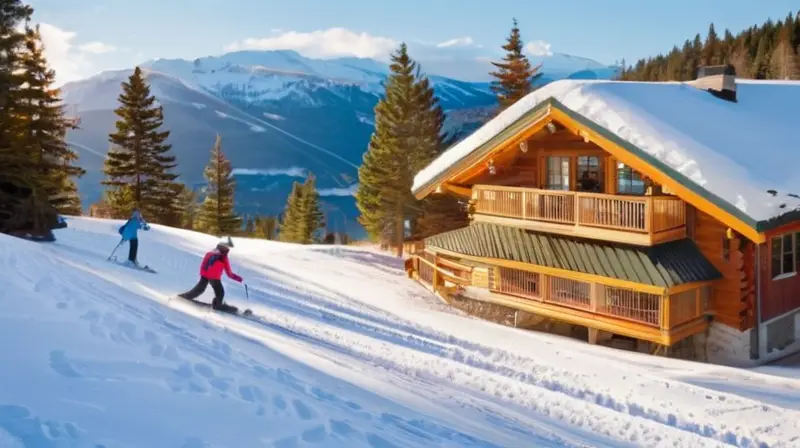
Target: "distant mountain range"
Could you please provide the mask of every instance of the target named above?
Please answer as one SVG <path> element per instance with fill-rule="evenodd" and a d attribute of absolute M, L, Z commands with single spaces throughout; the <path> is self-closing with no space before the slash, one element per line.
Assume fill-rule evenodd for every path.
<path fill-rule="evenodd" d="M 165 127 L 171 131 L 170 142 L 177 157 L 182 181 L 197 187 L 203 184 L 202 172 L 217 133 L 222 136 L 223 148 L 236 169 L 238 207 L 242 213 L 281 213 L 293 180 L 300 180 L 311 171 L 316 175 L 331 229 L 360 236 L 361 230 L 355 219 L 358 213 L 352 195 L 356 188 L 357 171 L 374 125 L 374 107 L 382 93 L 389 66 L 376 60 L 355 58 L 311 59 L 289 50 L 275 51 L 245 51 L 193 60 L 157 59 L 141 64 L 155 96 L 164 109 Z M 88 172 L 78 183 L 86 205 L 100 199 L 103 161 L 109 146 L 108 135 L 113 129 L 120 86 L 134 70 L 102 72 L 90 78 L 62 86 L 63 96 L 70 113 L 81 118 L 80 129 L 68 133 L 68 141 L 81 155 L 80 163 Z M 487 118 L 496 101 L 486 81 L 465 81 L 433 74 L 429 76 L 439 100 L 448 114 L 448 130 L 462 136 L 478 128 Z M 614 75 L 614 69 L 590 60 L 564 55 L 555 56 L 543 62 L 544 82 L 567 77 L 585 79 L 606 79 Z M 487 63 L 463 61 L 465 73 L 491 70 Z M 454 71 L 458 65 L 437 66 L 426 62 L 423 68 L 429 73 Z"/>

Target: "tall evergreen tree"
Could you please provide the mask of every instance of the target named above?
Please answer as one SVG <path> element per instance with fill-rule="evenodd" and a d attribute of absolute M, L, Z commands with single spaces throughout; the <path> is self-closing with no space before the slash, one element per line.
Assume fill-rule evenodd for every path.
<path fill-rule="evenodd" d="M 81 214 L 81 202 L 74 179 L 86 173 L 83 169 L 74 165 L 78 158 L 77 153 L 69 147 L 66 141 L 67 130 L 74 127 L 73 121 L 67 118 L 60 97 L 60 90 L 52 87 L 55 82 L 55 72 L 49 68 L 44 56 L 40 32 L 38 26 L 34 28 L 27 27 L 25 35 L 25 50 L 20 58 L 25 82 L 19 92 L 18 111 L 24 123 L 24 133 L 21 137 L 37 173 L 36 177 L 40 180 L 40 186 L 51 204 L 61 213 L 76 215 Z"/>
<path fill-rule="evenodd" d="M 285 242 L 295 242 L 299 240 L 299 224 L 301 216 L 301 205 L 302 185 L 297 182 L 293 182 L 291 191 L 287 199 L 280 226 L 279 240 Z"/>
<path fill-rule="evenodd" d="M 179 183 L 179 191 L 177 198 L 181 215 L 178 225 L 182 228 L 190 230 L 196 229 L 195 228 L 198 217 L 200 208 L 197 194 L 192 188 L 185 184 Z"/>
<path fill-rule="evenodd" d="M 225 157 L 221 143 L 221 138 L 218 134 L 211 152 L 210 160 L 204 171 L 204 176 L 207 182 L 207 186 L 205 194 L 205 199 L 200 209 L 198 227 L 209 233 L 217 235 L 228 234 L 233 234 L 241 230 L 242 220 L 235 211 L 235 180 L 232 175 L 232 167 L 230 161 Z"/>
<path fill-rule="evenodd" d="M 0 175 L 7 177 L 14 175 L 29 179 L 33 176 L 27 153 L 22 147 L 18 137 L 24 126 L 16 109 L 19 100 L 18 93 L 23 88 L 24 80 L 20 61 L 26 35 L 20 31 L 21 26 L 29 22 L 33 13 L 32 8 L 24 4 L 19 0 L 0 0 Z"/>
<path fill-rule="evenodd" d="M 375 107 L 375 129 L 371 137 L 368 148 L 363 157 L 363 163 L 359 169 L 359 189 L 356 196 L 357 204 L 360 211 L 359 221 L 365 228 L 371 237 L 384 239 L 389 238 L 394 245 L 402 247 L 406 214 L 410 202 L 408 199 L 413 173 L 409 166 L 409 157 L 416 151 L 412 119 L 417 110 L 414 88 L 416 67 L 416 62 L 409 57 L 406 44 L 401 44 L 400 48 L 391 55 L 390 74 L 385 84 L 385 94 Z"/>
<path fill-rule="evenodd" d="M 299 204 L 299 218 L 297 228 L 298 242 L 302 244 L 310 244 L 315 241 L 314 234 L 324 226 L 324 215 L 320 207 L 320 198 L 316 186 L 316 181 L 313 175 L 310 174 L 302 186 Z"/>
<path fill-rule="evenodd" d="M 541 66 L 533 67 L 524 52 L 524 47 L 516 19 L 513 19 L 513 25 L 506 43 L 502 47 L 506 52 L 502 62 L 491 62 L 498 70 L 489 73 L 498 80 L 492 82 L 491 89 L 496 94 L 499 105 L 498 112 L 504 110 L 529 93 L 533 90 L 533 83 L 543 74 L 538 71 Z"/>
<path fill-rule="evenodd" d="M 303 184 L 294 181 L 292 191 L 287 200 L 287 204 L 280 227 L 279 237 L 281 241 L 303 244 L 310 244 L 315 241 L 314 235 L 324 224 L 324 216 L 320 208 L 320 201 L 314 176 L 310 174 Z"/>
<path fill-rule="evenodd" d="M 108 197 L 109 204 L 119 218 L 127 216 L 134 207 L 138 207 L 152 222 L 160 223 L 173 219 L 180 214 L 175 194 L 179 190 L 175 182 L 178 176 L 171 171 L 177 166 L 174 156 L 169 155 L 171 144 L 165 143 L 171 132 L 160 130 L 163 124 L 163 109 L 154 98 L 140 68 L 136 67 L 133 74 L 122 85 L 122 92 L 119 96 L 120 107 L 115 110 L 118 119 L 115 126 L 116 130 L 108 136 L 113 146 L 109 151 L 105 162 L 104 171 L 107 177 L 102 183 L 109 186 Z"/>
<path fill-rule="evenodd" d="M 356 197 L 360 212 L 359 221 L 367 230 L 372 239 L 381 240 L 382 246 L 392 245 L 398 249 L 398 254 L 402 257 L 402 244 L 408 222 L 412 235 L 419 217 L 426 213 L 426 206 L 430 201 L 419 201 L 410 193 L 414 175 L 431 161 L 447 146 L 452 142 L 452 138 L 442 132 L 445 116 L 427 77 L 420 75 L 417 65 L 409 56 L 404 44 L 392 56 L 391 74 L 387 80 L 384 98 L 376 106 L 376 125 L 362 165 L 359 170 L 359 188 Z"/>

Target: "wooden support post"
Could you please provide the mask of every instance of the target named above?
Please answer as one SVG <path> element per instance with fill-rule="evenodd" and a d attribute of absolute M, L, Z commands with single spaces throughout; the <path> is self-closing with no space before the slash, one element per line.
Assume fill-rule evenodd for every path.
<path fill-rule="evenodd" d="M 439 272 L 439 257 L 438 253 L 434 253 L 433 264 L 432 284 L 434 292 L 439 292 L 440 288 L 440 283 L 444 283 Z"/>
<path fill-rule="evenodd" d="M 588 328 L 588 340 L 589 344 L 596 345 L 598 341 L 599 331 L 599 330 L 592 328 Z"/>

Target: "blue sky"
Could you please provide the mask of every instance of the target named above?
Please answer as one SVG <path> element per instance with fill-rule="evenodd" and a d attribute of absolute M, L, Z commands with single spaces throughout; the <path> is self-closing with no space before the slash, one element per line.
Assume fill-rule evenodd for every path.
<path fill-rule="evenodd" d="M 499 50 L 509 30 L 512 15 L 517 17 L 524 39 L 537 50 L 578 55 L 609 64 L 624 57 L 628 61 L 665 51 L 700 31 L 703 36 L 712 20 L 720 33 L 727 27 L 735 31 L 771 18 L 781 18 L 800 7 L 796 1 L 782 0 L 692 0 L 675 0 L 664 2 L 653 0 L 461 0 L 405 0 L 401 2 L 380 0 L 29 0 L 35 10 L 35 21 L 43 23 L 49 57 L 55 66 L 61 82 L 89 76 L 102 70 L 126 68 L 150 58 L 192 58 L 220 54 L 234 48 L 294 48 L 309 56 L 325 57 L 348 53 L 366 57 L 383 55 L 400 40 L 412 43 L 423 50 L 448 41 L 463 55 L 490 57 Z"/>

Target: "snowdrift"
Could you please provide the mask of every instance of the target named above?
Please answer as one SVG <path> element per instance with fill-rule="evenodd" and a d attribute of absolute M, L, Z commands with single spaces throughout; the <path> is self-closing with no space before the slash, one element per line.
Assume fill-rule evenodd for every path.
<path fill-rule="evenodd" d="M 202 310 L 171 296 L 195 284 L 200 256 L 214 245 L 215 237 L 157 226 L 140 234 L 140 261 L 158 270 L 157 275 L 138 271 L 105 261 L 118 239 L 118 221 L 72 218 L 55 243 L 34 243 L 0 235 L 0 340 L 0 447 L 181 447 L 322 446 L 343 447 L 500 446 L 504 447 L 593 446 L 797 446 L 800 435 L 800 382 L 792 378 L 626 353 L 553 336 L 511 329 L 462 315 L 441 304 L 418 285 L 404 278 L 400 261 L 362 248 L 308 247 L 236 238 L 231 265 L 249 283 L 249 302 L 240 285 L 226 281 L 227 302 L 254 310 L 255 320 Z"/>

